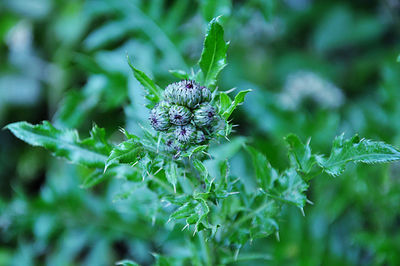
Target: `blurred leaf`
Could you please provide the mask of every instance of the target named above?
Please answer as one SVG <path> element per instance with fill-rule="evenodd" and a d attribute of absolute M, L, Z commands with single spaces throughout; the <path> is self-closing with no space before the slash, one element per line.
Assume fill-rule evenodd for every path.
<path fill-rule="evenodd" d="M 345 140 L 343 134 L 340 136 L 335 138 L 332 148 L 330 156 L 328 159 L 319 158 L 318 162 L 328 174 L 335 176 L 340 175 L 345 169 L 346 164 L 349 162 L 360 162 L 369 164 L 376 163 L 382 163 L 400 160 L 400 151 L 392 146 L 383 142 L 361 139 L 356 135 L 350 139 Z"/>
<path fill-rule="evenodd" d="M 272 188 L 274 183 L 278 178 L 278 174 L 276 170 L 271 166 L 265 155 L 264 155 L 253 147 L 246 145 L 245 148 L 251 156 L 253 165 L 253 169 L 254 169 L 257 181 L 259 185 L 263 190 L 267 191 Z"/>
<path fill-rule="evenodd" d="M 169 70 L 170 73 L 174 76 L 182 80 L 190 79 L 189 73 L 188 75 L 185 71 L 181 70 Z"/>
<path fill-rule="evenodd" d="M 226 52 L 229 44 L 224 42 L 224 31 L 222 27 L 218 22 L 218 18 L 214 18 L 209 24 L 203 46 L 203 49 L 199 63 L 201 71 L 201 83 L 207 87 L 216 85 L 216 79 L 219 73 L 226 65 Z"/>
<path fill-rule="evenodd" d="M 224 15 L 229 15 L 231 11 L 231 4 L 232 6 L 231 0 L 221 0 L 217 1 L 213 0 L 201 0 L 200 2 L 200 6 L 203 17 L 206 21 L 209 21 L 216 17 Z"/>
<path fill-rule="evenodd" d="M 89 167 L 100 168 L 104 167 L 108 155 L 111 150 L 111 146 L 106 142 L 104 129 L 100 128 L 95 125 L 90 133 L 92 137 L 82 140 L 80 140 L 76 130 L 59 130 L 52 126 L 48 121 L 44 121 L 41 125 L 33 125 L 26 122 L 18 122 L 7 125 L 5 128 L 9 129 L 15 136 L 28 143 L 34 146 L 41 146 L 51 151 L 56 156 L 65 158 L 69 161 Z"/>

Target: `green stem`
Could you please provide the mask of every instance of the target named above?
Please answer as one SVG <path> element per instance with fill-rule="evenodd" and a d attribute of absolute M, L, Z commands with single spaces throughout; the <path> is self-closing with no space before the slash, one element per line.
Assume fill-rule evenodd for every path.
<path fill-rule="evenodd" d="M 200 241 L 201 246 L 203 253 L 206 265 L 209 266 L 213 265 L 213 261 L 212 256 L 209 245 L 209 243 L 210 242 L 206 241 L 205 236 L 203 231 L 202 231 L 198 233 Z"/>

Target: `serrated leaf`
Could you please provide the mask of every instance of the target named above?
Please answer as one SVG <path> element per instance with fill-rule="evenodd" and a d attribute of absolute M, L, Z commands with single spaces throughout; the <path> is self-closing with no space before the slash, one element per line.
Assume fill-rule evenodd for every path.
<path fill-rule="evenodd" d="M 260 187 L 264 190 L 266 191 L 271 188 L 273 187 L 275 180 L 277 180 L 278 176 L 278 174 L 276 170 L 271 166 L 265 155 L 260 152 L 254 148 L 250 146 L 246 145 L 245 148 L 251 156 L 256 177 L 257 182 Z"/>
<path fill-rule="evenodd" d="M 196 170 L 198 170 L 201 176 L 205 179 L 208 177 L 208 172 L 205 166 L 200 160 L 196 159 L 194 159 L 193 162 L 193 166 L 194 166 Z"/>
<path fill-rule="evenodd" d="M 143 147 L 139 142 L 131 140 L 128 140 L 121 143 L 112 150 L 107 160 L 105 168 L 106 167 L 107 168 L 112 165 L 115 164 L 121 163 L 126 164 L 134 164 L 138 162 L 143 156 L 144 152 L 144 148 Z"/>
<path fill-rule="evenodd" d="M 176 192 L 176 187 L 177 181 L 179 177 L 178 167 L 176 163 L 172 161 L 170 161 L 167 165 L 165 171 L 166 177 L 169 183 L 172 184 L 175 194 Z"/>
<path fill-rule="evenodd" d="M 228 108 L 223 112 L 222 117 L 226 120 L 229 118 L 232 113 L 236 108 L 238 105 L 244 102 L 245 95 L 253 90 L 249 89 L 247 90 L 241 91 L 236 95 L 234 100 Z"/>
<path fill-rule="evenodd" d="M 194 146 L 190 147 L 187 151 L 184 151 L 181 155 L 181 157 L 189 157 L 189 158 L 194 154 L 205 151 L 208 147 L 208 145 L 197 145 L 199 146 Z"/>
<path fill-rule="evenodd" d="M 142 85 L 147 92 L 146 98 L 153 104 L 157 103 L 161 100 L 162 96 L 162 91 L 145 73 L 135 68 L 131 63 L 128 56 L 127 56 L 127 60 L 130 67 L 135 77 Z"/>
<path fill-rule="evenodd" d="M 296 165 L 299 171 L 306 174 L 309 173 L 316 162 L 316 157 L 312 154 L 309 142 L 305 145 L 301 142 L 301 140 L 297 136 L 293 134 L 289 134 L 285 139 L 289 146 L 289 157 L 291 158 L 292 164 Z"/>
<path fill-rule="evenodd" d="M 106 142 L 104 129 L 99 128 L 95 125 L 91 132 L 91 137 L 83 140 L 80 140 L 76 130 L 60 130 L 51 125 L 48 121 L 43 121 L 43 123 L 38 125 L 33 125 L 26 122 L 18 122 L 7 125 L 5 128 L 9 129 L 15 136 L 31 145 L 44 147 L 50 151 L 56 156 L 65 158 L 71 162 L 89 167 L 98 168 L 103 168 L 107 159 L 107 157 L 112 147 Z"/>
<path fill-rule="evenodd" d="M 298 175 L 297 171 L 293 168 L 289 168 L 279 176 L 278 181 L 271 192 L 270 196 L 275 196 L 279 199 L 289 203 L 293 204 L 302 210 L 305 205 L 307 200 L 305 193 L 309 185 L 303 180 L 301 176 Z"/>
<path fill-rule="evenodd" d="M 201 71 L 201 83 L 205 86 L 215 86 L 217 77 L 219 73 L 226 65 L 226 52 L 229 44 L 224 41 L 224 31 L 222 27 L 219 23 L 217 18 L 214 18 L 209 24 L 203 46 L 203 50 L 198 64 L 199 64 Z"/>
<path fill-rule="evenodd" d="M 392 146 L 383 142 L 375 141 L 364 139 L 359 139 L 358 135 L 356 135 L 350 139 L 345 140 L 343 134 L 340 136 L 335 138 L 329 159 L 319 158 L 318 162 L 325 172 L 333 176 L 336 176 L 342 173 L 345 169 L 346 164 L 349 162 L 356 162 L 369 163 L 367 164 L 388 162 L 400 160 L 400 151 Z"/>

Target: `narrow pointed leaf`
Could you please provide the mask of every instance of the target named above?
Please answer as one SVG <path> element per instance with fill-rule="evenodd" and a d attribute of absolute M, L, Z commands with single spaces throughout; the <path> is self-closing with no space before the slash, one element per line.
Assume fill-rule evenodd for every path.
<path fill-rule="evenodd" d="M 300 171 L 305 174 L 309 173 L 316 162 L 315 156 L 312 154 L 311 149 L 309 144 L 308 142 L 305 146 L 297 136 L 293 134 L 289 134 L 285 139 L 289 146 L 289 156 L 292 162 L 298 169 Z"/>
<path fill-rule="evenodd" d="M 172 161 L 167 164 L 165 172 L 166 176 L 167 179 L 170 184 L 174 187 L 174 191 L 176 192 L 176 187 L 177 181 L 179 177 L 178 167 L 176 163 Z"/>
<path fill-rule="evenodd" d="M 112 150 L 110 155 L 107 160 L 106 164 L 106 168 L 114 164 L 121 163 L 128 164 L 132 164 L 130 165 L 137 163 L 144 155 L 144 149 L 142 145 L 136 141 L 130 140 L 121 143 Z"/>
<path fill-rule="evenodd" d="M 359 162 L 371 164 L 374 163 L 382 163 L 400 160 L 400 150 L 390 145 L 383 142 L 364 139 L 361 139 L 356 135 L 350 139 L 344 139 L 343 134 L 334 140 L 331 153 L 328 159 L 319 158 L 318 162 L 324 170 L 326 172 L 331 175 L 336 176 L 342 173 L 345 169 L 346 164 L 349 162 Z"/>
<path fill-rule="evenodd" d="M 278 173 L 277 172 L 270 164 L 265 155 L 260 152 L 254 148 L 246 145 L 245 148 L 251 156 L 256 177 L 257 182 L 262 189 L 265 190 L 272 188 L 275 181 L 278 177 Z"/>
<path fill-rule="evenodd" d="M 80 164 L 88 167 L 99 168 L 103 168 L 104 166 L 111 148 L 105 139 L 105 130 L 94 126 L 91 132 L 91 137 L 83 140 L 80 140 L 76 130 L 60 130 L 51 125 L 48 121 L 45 121 L 41 124 L 35 125 L 25 122 L 18 122 L 7 125 L 6 128 L 10 130 L 16 137 L 34 146 L 40 146 L 45 148 L 52 152 L 55 156 L 62 157 L 73 163 Z"/>
<path fill-rule="evenodd" d="M 247 90 L 241 91 L 236 95 L 234 100 L 228 108 L 224 111 L 222 115 L 225 120 L 226 120 L 230 117 L 232 113 L 236 108 L 238 105 L 243 103 L 246 94 L 252 91 L 253 90 L 249 89 Z"/>
<path fill-rule="evenodd" d="M 226 52 L 229 44 L 224 41 L 224 31 L 222 27 L 216 18 L 209 23 L 207 31 L 199 64 L 201 71 L 202 81 L 201 83 L 206 86 L 215 86 L 217 77 L 219 73 L 226 65 Z"/>
<path fill-rule="evenodd" d="M 127 57 L 128 63 L 135 77 L 142 85 L 147 92 L 146 98 L 151 102 L 154 104 L 160 101 L 162 97 L 162 91 L 145 73 L 135 68 L 131 63 L 129 59 Z"/>

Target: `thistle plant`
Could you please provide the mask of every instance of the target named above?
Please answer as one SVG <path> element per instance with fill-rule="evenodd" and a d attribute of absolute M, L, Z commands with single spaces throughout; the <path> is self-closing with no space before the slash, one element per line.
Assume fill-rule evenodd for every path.
<path fill-rule="evenodd" d="M 158 199 L 152 211 L 140 214 L 151 224 L 164 227 L 170 230 L 175 227 L 181 228 L 189 246 L 189 252 L 183 254 L 155 254 L 156 263 L 164 265 L 182 265 L 189 263 L 197 265 L 225 265 L 237 260 L 268 259 L 265 254 L 248 254 L 240 252 L 241 248 L 256 239 L 275 235 L 279 240 L 280 216 L 283 208 L 287 205 L 297 206 L 303 215 L 306 204 L 311 202 L 307 199 L 307 190 L 312 179 L 321 174 L 336 176 L 341 174 L 349 162 L 378 163 L 400 160 L 400 151 L 392 146 L 383 142 L 361 139 L 357 135 L 347 140 L 343 134 L 334 140 L 331 152 L 328 156 L 313 153 L 308 140 L 305 144 L 294 134 L 285 137 L 289 160 L 287 169 L 279 171 L 272 166 L 264 154 L 238 136 L 230 137 L 233 127 L 230 118 L 234 110 L 243 103 L 249 90 L 239 91 L 232 100 L 227 91 L 220 91 L 217 85 L 218 74 L 226 65 L 226 52 L 229 44 L 224 40 L 223 29 L 217 19 L 213 19 L 208 27 L 200 60 L 190 73 L 180 70 L 170 71 L 178 80 L 162 89 L 143 72 L 134 67 L 128 59 L 133 74 L 145 89 L 149 114 L 148 124 L 143 126 L 143 137 L 139 137 L 121 128 L 126 140 L 115 145 L 107 139 L 105 130 L 94 125 L 89 138 L 81 140 L 76 130 L 59 130 L 46 121 L 38 125 L 21 122 L 11 124 L 6 127 L 20 139 L 32 145 L 45 147 L 56 156 L 64 158 L 73 163 L 85 166 L 89 173 L 83 183 L 83 187 L 89 188 L 105 180 L 118 177 L 151 191 Z M 240 149 L 246 151 L 253 162 L 254 187 L 248 187 L 230 167 L 230 159 Z M 141 197 L 133 190 L 119 197 Z M 220 153 L 216 147 L 227 147 L 234 152 Z M 137 265 L 132 261 L 125 260 L 117 265 Z"/>

